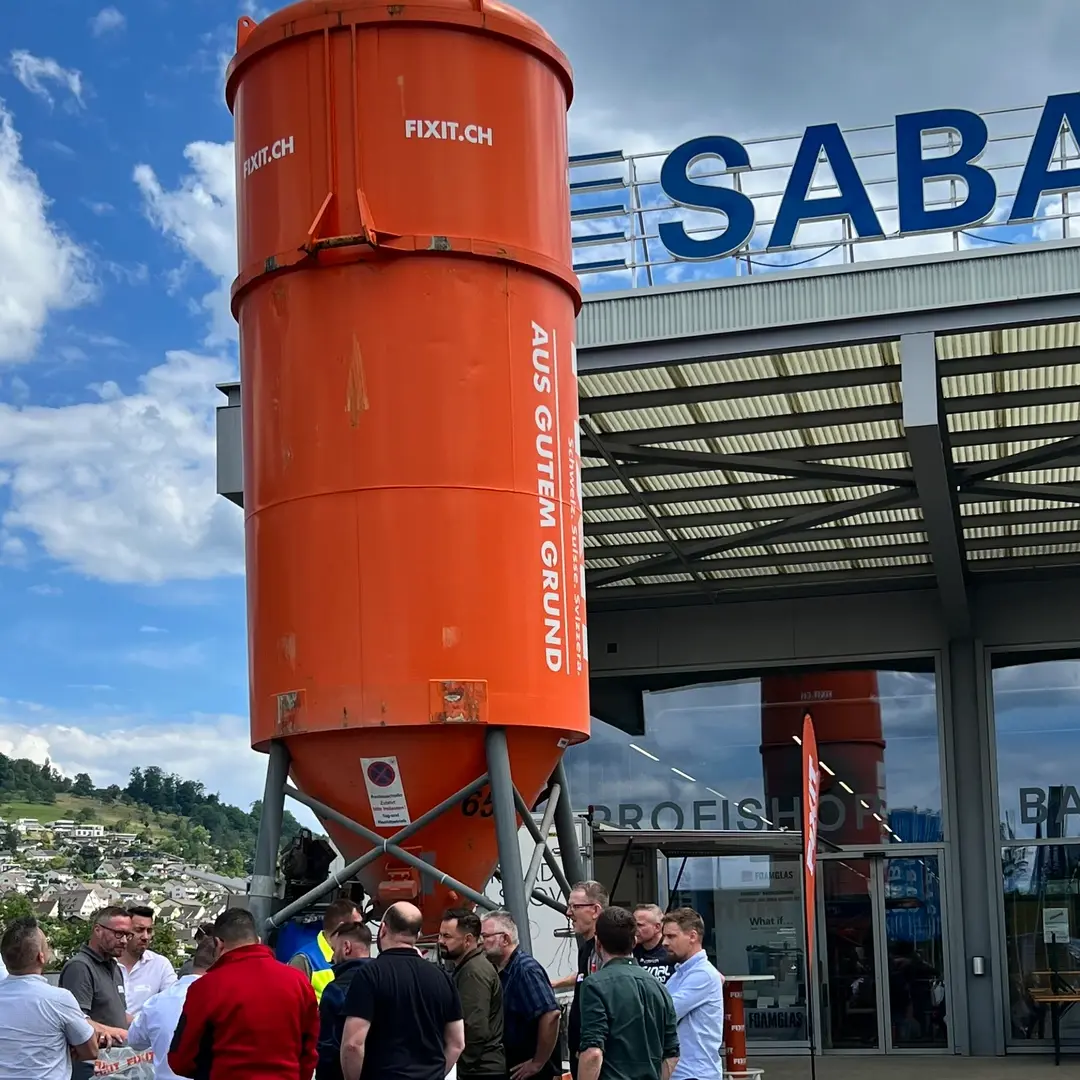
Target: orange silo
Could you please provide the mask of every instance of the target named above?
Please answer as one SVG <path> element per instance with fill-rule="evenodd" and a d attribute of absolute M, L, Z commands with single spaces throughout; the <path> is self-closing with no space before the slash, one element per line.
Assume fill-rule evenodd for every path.
<path fill-rule="evenodd" d="M 485 773 L 485 731 L 505 728 L 514 785 L 531 806 L 567 746 L 589 737 L 588 685 L 574 328 L 581 298 L 571 259 L 566 120 L 573 85 L 568 62 L 539 25 L 496 0 L 430 0 L 392 4 L 370 0 L 304 0 L 257 23 L 242 18 L 225 88 L 236 131 L 239 272 L 231 297 L 240 332 L 252 746 L 285 740 L 298 789 L 385 837 Z M 481 795 L 422 828 L 406 848 L 469 886 L 482 890 L 498 857 L 489 796 Z M 419 897 L 429 930 L 452 895 L 383 856 L 361 879 L 372 895 Z M 351 860 L 371 845 L 324 817 L 335 844 Z"/>
<path fill-rule="evenodd" d="M 801 751 L 792 737 L 801 733 L 804 716 L 808 710 L 813 717 L 820 758 L 834 775 L 822 771 L 820 817 L 822 838 L 837 845 L 880 844 L 889 840 L 873 814 L 885 800 L 884 742 L 877 675 L 872 669 L 767 675 L 761 680 L 761 739 L 766 815 L 789 812 L 794 819 L 792 800 L 801 792 Z"/>

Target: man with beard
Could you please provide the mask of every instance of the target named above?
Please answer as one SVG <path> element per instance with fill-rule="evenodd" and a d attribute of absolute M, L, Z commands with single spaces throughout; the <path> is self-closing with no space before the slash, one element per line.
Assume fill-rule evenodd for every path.
<path fill-rule="evenodd" d="M 441 922 L 439 939 L 443 954 L 453 964 L 452 973 L 461 1001 L 466 1043 L 457 1064 L 457 1080 L 501 1080 L 506 1077 L 506 1063 L 503 1045 L 504 1026 L 502 992 L 498 974 L 481 945 L 481 919 L 473 912 L 463 908 L 445 911 Z"/>
<path fill-rule="evenodd" d="M 106 1047 L 126 1041 L 130 1018 L 127 1011 L 124 981 L 117 962 L 132 934 L 131 918 L 125 909 L 118 907 L 105 907 L 93 914 L 89 941 L 67 960 L 60 973 L 59 986 L 70 991 Z M 72 1080 L 85 1080 L 94 1074 L 93 1062 L 73 1062 Z"/>
<path fill-rule="evenodd" d="M 319 1003 L 320 1019 L 320 1032 L 318 1046 L 319 1059 L 316 1071 L 316 1080 L 341 1080 L 340 1050 L 345 1021 L 343 1010 L 349 988 L 360 967 L 371 962 L 372 933 L 366 924 L 359 922 L 343 922 L 329 935 L 333 949 L 333 979 L 325 988 Z"/>

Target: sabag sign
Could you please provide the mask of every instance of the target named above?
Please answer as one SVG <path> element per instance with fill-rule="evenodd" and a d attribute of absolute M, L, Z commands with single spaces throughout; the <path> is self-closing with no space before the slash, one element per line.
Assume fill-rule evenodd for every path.
<path fill-rule="evenodd" d="M 993 175 L 977 163 L 987 148 L 989 134 L 985 119 L 972 111 L 949 108 L 897 115 L 894 120 L 899 236 L 967 229 L 988 220 L 999 198 Z M 806 128 L 785 186 L 766 252 L 791 249 L 799 223 L 850 218 L 853 231 L 860 239 L 887 239 L 839 125 L 831 123 Z M 722 232 L 710 237 L 691 236 L 682 221 L 665 221 L 658 225 L 659 240 L 675 259 L 701 261 L 723 258 L 743 248 L 755 234 L 756 214 L 753 200 L 742 191 L 703 182 L 689 175 L 692 166 L 705 159 L 720 160 L 727 175 L 750 171 L 753 167 L 746 147 L 733 138 L 717 135 L 694 138 L 669 153 L 661 167 L 660 186 L 669 200 L 686 209 L 721 212 L 728 220 Z M 1063 126 L 1080 142 L 1080 92 L 1050 96 L 1044 105 L 1006 224 L 1015 225 L 1036 221 L 1041 197 L 1080 189 L 1080 167 L 1052 168 Z M 967 190 L 959 204 L 940 207 L 926 206 L 925 185 L 941 181 L 959 180 Z M 816 167 L 824 159 L 833 170 L 836 195 L 811 197 L 811 186 Z M 924 136 L 953 134 L 954 150 L 945 156 L 925 156 Z"/>

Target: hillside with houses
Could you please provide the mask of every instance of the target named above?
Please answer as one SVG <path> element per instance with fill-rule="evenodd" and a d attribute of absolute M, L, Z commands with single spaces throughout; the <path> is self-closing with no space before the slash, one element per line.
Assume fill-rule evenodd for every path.
<path fill-rule="evenodd" d="M 158 922 L 154 948 L 177 959 L 188 950 L 197 926 L 214 918 L 225 908 L 230 891 L 243 893 L 253 854 L 261 807 L 256 803 L 246 812 L 204 792 L 201 784 L 169 775 L 156 766 L 133 770 L 127 787 L 98 788 L 86 773 L 68 779 L 51 766 L 0 755 L 0 915 L 31 910 L 44 922 L 59 960 L 79 945 L 92 913 L 105 905 L 153 906 Z M 299 832 L 299 823 L 286 813 L 285 839 Z"/>

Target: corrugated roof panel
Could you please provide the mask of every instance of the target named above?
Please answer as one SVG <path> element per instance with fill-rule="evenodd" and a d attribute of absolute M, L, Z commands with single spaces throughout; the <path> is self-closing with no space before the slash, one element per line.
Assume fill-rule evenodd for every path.
<path fill-rule="evenodd" d="M 666 516 L 680 516 L 690 514 L 708 514 L 743 511 L 745 507 L 743 500 L 735 498 L 701 500 L 691 499 L 672 503 L 654 504 L 652 508 L 662 520 Z"/>
<path fill-rule="evenodd" d="M 648 524 L 647 520 L 642 512 L 640 507 L 636 505 L 601 509 L 589 508 L 584 509 L 584 518 L 586 522 L 611 522 L 641 519 L 643 526 Z"/>
<path fill-rule="evenodd" d="M 902 435 L 902 428 L 899 420 L 883 420 L 881 421 L 852 423 L 840 425 L 819 426 L 805 429 L 806 445 L 829 445 L 843 443 L 853 443 L 898 438 Z"/>
<path fill-rule="evenodd" d="M 1069 543 L 1040 546 L 978 550 L 969 552 L 968 557 L 975 560 L 1001 559 L 1020 560 L 1029 557 L 1052 555 L 1080 555 L 1080 543 Z"/>
<path fill-rule="evenodd" d="M 582 483 L 581 487 L 583 498 L 590 498 L 606 496 L 617 496 L 625 494 L 626 490 L 620 480 L 595 480 Z"/>
<path fill-rule="evenodd" d="M 931 559 L 929 555 L 913 555 L 911 556 L 902 556 L 890 559 L 876 559 L 870 558 L 858 560 L 862 566 L 868 568 L 883 568 L 901 566 L 931 565 Z"/>
<path fill-rule="evenodd" d="M 965 527 L 964 534 L 967 539 L 990 539 L 1017 536 L 1058 536 L 1062 534 L 1075 534 L 1080 540 L 1080 522 L 1072 521 L 1023 522 L 1007 525 Z"/>
<path fill-rule="evenodd" d="M 587 555 L 587 568 L 592 570 L 618 567 L 623 565 L 619 560 L 612 558 L 594 558 L 590 555 Z"/>
<path fill-rule="evenodd" d="M 1009 408 L 1003 407 L 993 412 L 987 411 L 952 413 L 948 416 L 949 431 L 990 431 L 1000 427 L 1015 427 L 1067 422 L 1075 422 L 1080 416 L 1080 401 L 1050 405 L 1031 406 L 1023 408 Z"/>
<path fill-rule="evenodd" d="M 1076 483 L 1080 478 L 1080 468 L 1073 466 L 1026 470 L 1022 472 L 1009 472 L 1001 474 L 999 478 L 1003 481 L 1019 483 L 1046 484 L 1059 483 Z"/>
<path fill-rule="evenodd" d="M 1080 344 L 1080 323 L 1074 322 L 1059 323 L 943 336 L 938 337 L 936 343 L 938 356 L 943 359 L 1010 353 L 1035 351 L 1052 348 L 1072 347 Z"/>
<path fill-rule="evenodd" d="M 945 398 L 961 398 L 1002 392 L 1006 393 L 1078 385 L 1080 381 L 1080 363 L 1066 363 L 1035 368 L 1024 368 L 957 376 L 947 376 L 942 381 Z"/>
<path fill-rule="evenodd" d="M 583 374 L 579 376 L 578 385 L 580 395 L 585 398 L 673 388 L 676 384 L 671 377 L 672 368 L 665 366 L 660 367 L 655 366 L 614 372 Z"/>
<path fill-rule="evenodd" d="M 619 546 L 626 544 L 647 543 L 662 541 L 662 537 L 654 531 L 646 529 L 640 532 L 628 533 L 620 533 L 610 538 L 602 536 L 597 536 L 586 534 L 586 546 L 591 550 L 603 549 L 604 547 Z"/>
<path fill-rule="evenodd" d="M 823 463 L 845 467 L 878 470 L 893 469 L 898 470 L 911 468 L 910 456 L 904 453 L 895 453 L 893 454 L 882 454 L 848 457 L 831 458 L 823 459 Z"/>

